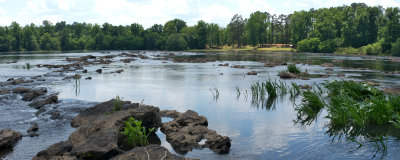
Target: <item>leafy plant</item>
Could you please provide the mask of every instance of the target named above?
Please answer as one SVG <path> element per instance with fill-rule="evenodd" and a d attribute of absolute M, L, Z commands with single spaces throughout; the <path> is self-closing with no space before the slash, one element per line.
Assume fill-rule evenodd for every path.
<path fill-rule="evenodd" d="M 146 127 L 142 126 L 142 121 L 135 120 L 133 117 L 130 117 L 127 121 L 123 122 L 125 123 L 125 126 L 122 133 L 125 137 L 126 142 L 132 147 L 141 146 L 145 146 L 149 144 L 148 139 L 148 137 L 150 134 L 154 129 L 154 128 L 149 129 L 149 133 L 146 133 Z"/>

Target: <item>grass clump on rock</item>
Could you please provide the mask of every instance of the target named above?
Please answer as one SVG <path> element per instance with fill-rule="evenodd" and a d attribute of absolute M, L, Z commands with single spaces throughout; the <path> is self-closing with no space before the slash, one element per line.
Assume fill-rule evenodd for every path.
<path fill-rule="evenodd" d="M 125 123 L 125 126 L 122 133 L 125 137 L 126 142 L 132 147 L 141 146 L 145 146 L 149 144 L 148 139 L 148 137 L 150 134 L 154 129 L 154 128 L 149 129 L 149 133 L 146 133 L 146 127 L 142 126 L 142 121 L 136 120 L 132 117 L 130 117 L 127 121 L 123 122 Z"/>

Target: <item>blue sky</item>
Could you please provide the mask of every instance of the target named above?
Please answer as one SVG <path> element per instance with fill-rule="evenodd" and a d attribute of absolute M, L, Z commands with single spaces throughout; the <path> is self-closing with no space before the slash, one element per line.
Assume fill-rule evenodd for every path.
<path fill-rule="evenodd" d="M 146 28 L 156 23 L 163 24 L 167 21 L 176 18 L 182 19 L 190 25 L 194 24 L 199 20 L 216 23 L 224 27 L 230 20 L 233 15 L 237 13 L 246 18 L 254 11 L 265 11 L 274 14 L 288 14 L 300 10 L 308 10 L 311 8 L 319 8 L 335 6 L 346 5 L 356 2 L 362 2 L 371 5 L 380 5 L 384 7 L 400 7 L 400 0 L 284 0 L 280 1 L 274 0 L 0 0 L 0 25 L 9 25 L 13 20 L 23 25 L 31 23 L 40 24 L 44 20 L 49 20 L 54 23 L 64 20 L 68 23 L 79 22 L 97 23 L 102 24 L 106 22 L 116 25 L 127 25 L 135 22 L 141 24 Z"/>

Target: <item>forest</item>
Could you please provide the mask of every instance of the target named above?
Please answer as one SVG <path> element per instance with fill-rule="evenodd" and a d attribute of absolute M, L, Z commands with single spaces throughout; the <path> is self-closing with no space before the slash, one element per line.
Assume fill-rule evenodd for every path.
<path fill-rule="evenodd" d="M 0 26 L 0 52 L 50 50 L 60 50 L 64 51 L 73 50 L 178 50 L 218 48 L 224 45 L 239 48 L 248 44 L 255 48 L 267 47 L 273 44 L 282 44 L 296 48 L 298 52 L 311 52 L 332 53 L 337 51 L 349 54 L 388 55 L 400 56 L 400 9 L 396 7 L 384 8 L 380 6 L 369 6 L 363 3 L 354 3 L 348 6 L 344 5 L 336 7 L 316 9 L 311 9 L 307 11 L 299 11 L 286 15 L 278 15 L 257 11 L 252 13 L 248 19 L 237 14 L 232 17 L 230 23 L 226 26 L 220 26 L 214 23 L 210 23 L 200 20 L 193 26 L 188 26 L 185 21 L 178 19 L 167 21 L 164 25 L 156 24 L 146 29 L 141 24 L 135 23 L 125 26 L 106 23 L 101 25 L 75 22 L 69 25 L 64 21 L 55 23 L 45 20 L 39 25 L 33 24 L 22 26 L 16 22 L 12 22 L 10 26 Z"/>

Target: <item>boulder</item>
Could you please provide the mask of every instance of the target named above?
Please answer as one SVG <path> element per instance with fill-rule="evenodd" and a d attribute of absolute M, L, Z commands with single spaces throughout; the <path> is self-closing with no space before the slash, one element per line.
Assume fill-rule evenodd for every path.
<path fill-rule="evenodd" d="M 218 64 L 218 66 L 229 66 L 229 63 L 224 63 L 226 64 Z"/>
<path fill-rule="evenodd" d="M 248 72 L 247 75 L 257 75 L 257 72 L 255 71 L 250 71 L 252 72 Z"/>
<path fill-rule="evenodd" d="M 279 77 L 285 79 L 293 78 L 297 78 L 298 76 L 295 74 L 287 72 L 282 72 L 278 74 Z"/>
<path fill-rule="evenodd" d="M 42 151 L 39 152 L 36 156 L 31 159 L 33 160 L 55 160 L 60 159 L 60 160 L 64 159 L 69 160 L 76 160 L 77 158 L 68 155 L 72 148 L 72 144 L 71 142 L 67 140 L 68 141 L 62 141 L 58 143 L 54 144 L 50 146 L 46 149 Z"/>
<path fill-rule="evenodd" d="M 83 73 L 87 73 L 88 71 L 89 70 L 85 69 L 81 72 Z"/>
<path fill-rule="evenodd" d="M 162 124 L 161 130 L 166 136 L 167 141 L 169 142 L 176 152 L 184 154 L 188 152 L 195 148 L 203 148 L 207 147 L 217 153 L 221 154 L 229 152 L 231 144 L 229 137 L 219 135 L 213 130 L 207 128 L 208 123 L 207 119 L 203 116 L 199 116 L 196 112 L 189 110 L 182 114 L 175 111 L 162 111 L 161 114 L 174 119 L 173 121 L 167 122 Z M 205 144 L 199 144 L 199 142 L 205 138 Z"/>
<path fill-rule="evenodd" d="M 51 95 L 37 99 L 31 103 L 28 105 L 35 108 L 38 109 L 39 109 L 48 104 L 50 104 L 58 102 L 58 96 L 55 94 L 53 94 Z"/>
<path fill-rule="evenodd" d="M 102 73 L 102 69 L 97 69 L 96 72 L 98 73 Z"/>
<path fill-rule="evenodd" d="M 36 98 L 46 93 L 47 93 L 47 89 L 45 88 L 40 88 L 42 89 L 32 90 L 25 94 L 23 98 L 22 99 L 22 100 L 27 101 L 31 101 Z"/>
<path fill-rule="evenodd" d="M 135 147 L 135 148 L 117 156 L 111 159 L 112 160 L 130 160 L 134 159 L 141 160 L 149 160 L 147 159 L 154 160 L 191 160 L 188 158 L 184 158 L 171 153 L 165 148 L 161 146 L 152 144 L 145 147 Z"/>
<path fill-rule="evenodd" d="M 89 154 L 91 157 L 101 159 L 107 159 L 122 153 L 125 145 L 124 136 L 120 133 L 123 129 L 124 123 L 122 123 L 131 117 L 137 120 L 142 120 L 142 125 L 148 128 L 153 128 L 157 129 L 161 124 L 161 118 L 159 115 L 159 108 L 151 106 L 141 106 L 137 108 L 133 108 L 125 109 L 108 114 L 96 112 L 93 112 L 94 110 L 83 112 L 87 117 L 80 115 L 80 121 L 74 119 L 76 124 L 80 124 L 78 129 L 70 135 L 69 139 L 73 145 L 73 147 L 71 151 L 71 155 L 84 158 Z M 87 113 L 93 113 L 92 115 Z"/>
<path fill-rule="evenodd" d="M 33 90 L 31 88 L 23 87 L 18 87 L 16 88 L 15 88 L 11 91 L 14 93 L 18 93 L 19 94 L 23 93 L 27 93 Z"/>
<path fill-rule="evenodd" d="M 38 129 L 38 124 L 37 123 L 33 123 L 35 124 L 27 130 L 27 133 L 35 132 L 38 131 L 39 127 Z"/>
<path fill-rule="evenodd" d="M 18 141 L 22 138 L 22 136 L 19 132 L 9 129 L 3 129 L 1 130 L 0 131 L 0 149 L 4 149 L 13 147 L 17 142 Z"/>

